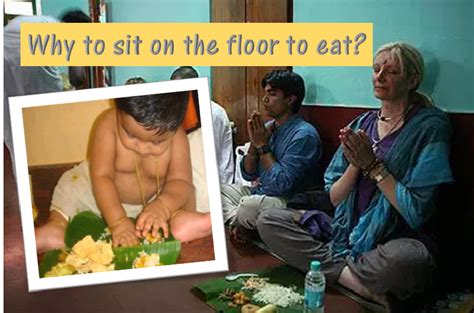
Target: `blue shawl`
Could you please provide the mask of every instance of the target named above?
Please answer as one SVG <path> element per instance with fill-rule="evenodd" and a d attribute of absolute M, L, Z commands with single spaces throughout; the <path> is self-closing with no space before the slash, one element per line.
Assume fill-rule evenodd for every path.
<path fill-rule="evenodd" d="M 445 113 L 434 107 L 420 109 L 403 127 L 385 158 L 385 166 L 396 179 L 396 193 L 397 201 L 401 210 L 400 215 L 379 189 L 377 191 L 356 225 L 352 225 L 356 196 L 356 190 L 352 190 L 344 201 L 337 206 L 332 224 L 333 232 L 333 239 L 331 243 L 331 248 L 335 257 L 342 257 L 350 255 L 356 260 L 362 253 L 373 249 L 394 231 L 398 218 L 403 218 L 412 229 L 416 229 L 423 225 L 430 217 L 435 209 L 434 196 L 436 192 L 436 186 L 453 181 L 449 163 L 449 143 L 451 132 L 448 118 Z M 342 148 L 339 147 L 325 173 L 325 188 L 328 193 L 333 184 L 342 176 L 349 164 L 343 155 Z M 350 123 L 349 127 L 356 131 L 370 112 L 366 112 Z"/>

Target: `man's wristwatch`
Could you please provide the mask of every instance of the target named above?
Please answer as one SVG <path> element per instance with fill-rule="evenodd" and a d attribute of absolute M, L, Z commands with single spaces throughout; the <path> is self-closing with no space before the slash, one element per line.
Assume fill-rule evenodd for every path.
<path fill-rule="evenodd" d="M 266 144 L 262 146 L 257 148 L 256 149 L 259 156 L 271 152 L 270 147 Z"/>

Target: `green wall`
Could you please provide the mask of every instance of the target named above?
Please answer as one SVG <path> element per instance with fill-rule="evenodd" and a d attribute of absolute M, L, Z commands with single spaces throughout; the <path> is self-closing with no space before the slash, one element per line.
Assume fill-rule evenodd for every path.
<path fill-rule="evenodd" d="M 199 22 L 206 23 L 210 21 L 210 0 L 142 0 L 138 1 L 128 0 L 107 0 L 108 22 L 157 22 Z M 129 77 L 140 76 L 151 82 L 156 81 L 169 80 L 170 75 L 176 67 L 132 67 L 116 67 L 112 69 L 113 85 L 122 85 Z M 210 76 L 210 67 L 196 67 L 201 77 Z"/>
<path fill-rule="evenodd" d="M 439 107 L 451 112 L 465 112 L 474 113 L 474 0 L 468 0 L 344 0 L 295 0 L 294 5 L 294 22 L 373 22 L 374 52 L 382 44 L 394 41 L 405 41 L 417 47 L 425 58 L 426 74 L 421 90 L 431 95 Z M 371 85 L 371 67 L 295 67 L 295 71 L 304 76 L 308 89 L 305 104 L 320 104 L 375 107 L 379 102 L 373 97 Z"/>

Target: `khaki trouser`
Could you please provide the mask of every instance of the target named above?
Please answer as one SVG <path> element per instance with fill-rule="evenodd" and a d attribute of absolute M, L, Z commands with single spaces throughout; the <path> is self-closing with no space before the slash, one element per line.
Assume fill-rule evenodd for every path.
<path fill-rule="evenodd" d="M 260 214 L 264 211 L 271 209 L 282 208 L 286 206 L 286 202 L 283 198 L 275 197 L 271 197 L 263 195 L 251 195 L 250 187 L 230 184 L 223 184 L 221 187 L 221 194 L 224 222 L 230 224 L 238 223 L 240 225 L 250 230 L 256 230 L 256 222 Z"/>

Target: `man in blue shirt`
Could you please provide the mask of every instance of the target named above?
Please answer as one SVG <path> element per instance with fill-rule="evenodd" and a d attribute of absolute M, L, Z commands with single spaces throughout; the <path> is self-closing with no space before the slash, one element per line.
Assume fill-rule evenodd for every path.
<path fill-rule="evenodd" d="M 321 156 L 321 143 L 318 133 L 312 125 L 306 122 L 297 114 L 305 95 L 305 89 L 304 82 L 301 76 L 288 70 L 276 70 L 266 74 L 262 81 L 262 86 L 265 90 L 264 107 L 267 115 L 274 119 L 264 125 L 260 112 L 254 111 L 248 119 L 247 126 L 250 139 L 250 148 L 240 164 L 243 179 L 253 182 L 253 187 L 230 185 L 221 185 L 221 191 L 224 219 L 234 230 L 241 227 L 247 230 L 252 231 L 256 229 L 256 220 L 261 212 L 268 209 L 286 207 L 286 200 L 294 195 L 317 185 L 319 174 L 319 167 L 318 162 Z"/>

